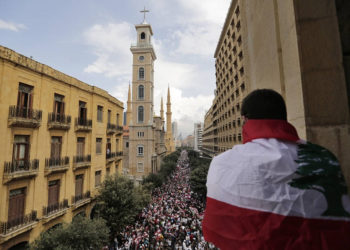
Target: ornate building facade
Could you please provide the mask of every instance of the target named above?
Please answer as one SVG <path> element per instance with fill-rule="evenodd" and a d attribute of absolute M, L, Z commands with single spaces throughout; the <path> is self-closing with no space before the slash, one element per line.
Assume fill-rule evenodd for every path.
<path fill-rule="evenodd" d="M 94 199 L 102 182 L 107 175 L 120 172 L 122 168 L 122 125 L 123 103 L 113 97 L 103 90 L 85 83 L 38 62 L 17 53 L 7 48 L 0 46 L 0 113 L 4 115 L 0 121 L 0 136 L 2 143 L 0 155 L 0 249 L 9 249 L 15 245 L 20 246 L 32 241 L 42 232 L 64 222 L 70 222 L 75 215 L 80 214 L 93 217 L 94 212 Z"/>

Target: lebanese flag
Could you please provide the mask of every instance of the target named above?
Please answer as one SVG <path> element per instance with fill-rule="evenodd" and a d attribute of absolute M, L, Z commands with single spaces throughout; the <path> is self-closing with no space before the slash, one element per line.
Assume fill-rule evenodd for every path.
<path fill-rule="evenodd" d="M 294 127 L 286 121 L 278 120 L 248 120 L 243 128 L 244 145 L 238 145 L 214 158 L 210 166 L 207 179 L 207 201 L 202 226 L 205 240 L 213 243 L 221 249 L 245 250 L 254 249 L 278 250 L 293 249 L 301 250 L 326 249 L 336 250 L 343 249 L 350 249 L 350 201 L 347 195 L 347 188 L 337 160 L 329 151 L 319 146 L 305 142 L 300 140 Z"/>

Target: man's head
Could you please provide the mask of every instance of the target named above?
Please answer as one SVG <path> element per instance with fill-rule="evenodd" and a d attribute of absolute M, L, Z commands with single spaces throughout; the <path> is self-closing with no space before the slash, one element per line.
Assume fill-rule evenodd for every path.
<path fill-rule="evenodd" d="M 259 89 L 252 92 L 244 98 L 241 111 L 241 115 L 248 119 L 270 119 L 287 120 L 286 106 L 282 96 L 274 90 L 268 89 Z"/>

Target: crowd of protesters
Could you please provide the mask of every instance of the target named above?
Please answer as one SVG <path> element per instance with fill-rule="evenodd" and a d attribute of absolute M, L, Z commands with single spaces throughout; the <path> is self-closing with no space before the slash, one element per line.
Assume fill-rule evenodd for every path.
<path fill-rule="evenodd" d="M 201 223 L 203 215 L 203 205 L 199 200 L 196 194 L 190 190 L 189 179 L 189 172 L 190 170 L 186 151 L 182 151 L 175 170 L 164 184 L 159 188 L 154 189 L 151 202 L 148 206 L 143 209 L 135 224 L 128 226 L 114 239 L 118 249 L 177 249 L 186 250 L 195 249 L 199 250 L 204 249 L 214 249 L 213 245 L 209 244 L 204 240 L 201 229 Z"/>

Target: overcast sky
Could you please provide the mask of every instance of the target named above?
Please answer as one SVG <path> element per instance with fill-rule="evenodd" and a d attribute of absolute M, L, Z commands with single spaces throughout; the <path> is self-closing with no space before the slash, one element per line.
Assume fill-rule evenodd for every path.
<path fill-rule="evenodd" d="M 89 84 L 94 85 L 106 90 L 112 95 L 124 102 L 126 107 L 128 85 L 131 81 L 132 57 L 130 50 L 130 44 L 136 42 L 136 33 L 134 25 L 143 22 L 143 16 L 139 11 L 145 7 L 151 11 L 146 16 L 146 21 L 152 25 L 153 33 L 153 43 L 157 56 L 154 79 L 155 91 L 155 111 L 159 116 L 160 102 L 161 95 L 166 100 L 167 85 L 170 84 L 173 120 L 178 122 L 179 131 L 185 136 L 193 132 L 193 123 L 198 122 L 203 122 L 205 112 L 211 105 L 214 96 L 215 80 L 214 53 L 229 6 L 231 0 L 50 0 L 0 0 L 0 45 L 4 46 L 65 73 Z"/>

